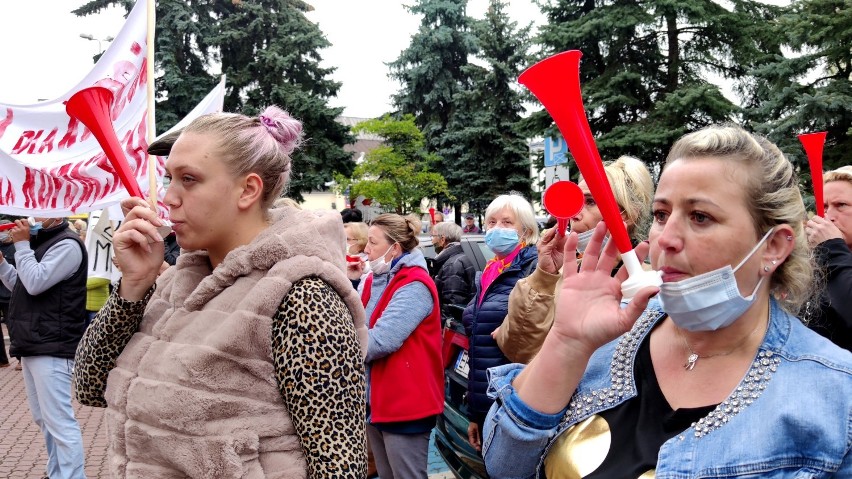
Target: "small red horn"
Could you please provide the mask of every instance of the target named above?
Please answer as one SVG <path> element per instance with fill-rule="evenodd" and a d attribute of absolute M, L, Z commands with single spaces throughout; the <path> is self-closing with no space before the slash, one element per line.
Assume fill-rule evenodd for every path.
<path fill-rule="evenodd" d="M 71 96 L 65 103 L 67 114 L 83 123 L 93 134 L 102 148 L 118 175 L 123 185 L 132 196 L 144 198 L 133 171 L 127 162 L 114 130 L 110 116 L 110 109 L 113 99 L 113 92 L 107 88 L 95 86 L 83 89 Z"/>
<path fill-rule="evenodd" d="M 823 150 L 827 132 L 817 132 L 813 133 L 797 135 L 804 148 L 808 158 L 814 193 L 816 212 L 817 216 L 824 217 L 823 175 L 823 171 L 822 167 L 823 161 Z"/>

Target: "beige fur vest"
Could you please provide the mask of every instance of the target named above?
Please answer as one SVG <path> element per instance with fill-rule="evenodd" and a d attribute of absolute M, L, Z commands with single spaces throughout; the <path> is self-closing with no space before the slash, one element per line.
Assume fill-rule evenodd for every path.
<path fill-rule="evenodd" d="M 141 326 L 119 357 L 116 366 L 110 373 L 106 392 L 111 472 L 114 476 L 149 479 L 183 477 L 204 478 L 306 478 L 306 462 L 294 425 L 277 388 L 271 350 L 271 320 L 293 284 L 309 275 L 319 277 L 334 288 L 352 312 L 363 350 L 367 349 L 364 310 L 344 271 L 345 235 L 338 212 L 317 213 L 289 208 L 272 209 L 273 224 L 250 244 L 233 250 L 213 272 L 204 251 L 184 252 L 175 265 L 160 277 L 157 290 L 148 303 Z"/>

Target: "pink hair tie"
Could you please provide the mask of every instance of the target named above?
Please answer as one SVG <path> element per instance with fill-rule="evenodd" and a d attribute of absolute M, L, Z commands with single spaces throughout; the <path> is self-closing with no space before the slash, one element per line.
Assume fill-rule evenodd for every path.
<path fill-rule="evenodd" d="M 268 130 L 272 131 L 273 129 L 277 129 L 278 125 L 277 125 L 276 121 L 264 115 L 260 115 L 259 118 L 261 122 Z"/>

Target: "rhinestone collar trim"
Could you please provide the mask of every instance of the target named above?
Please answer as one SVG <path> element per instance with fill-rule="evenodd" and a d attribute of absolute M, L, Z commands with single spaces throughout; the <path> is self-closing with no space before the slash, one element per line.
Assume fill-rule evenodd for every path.
<path fill-rule="evenodd" d="M 635 394 L 633 377 L 632 373 L 636 354 L 640 344 L 651 328 L 662 315 L 661 311 L 648 310 L 639 318 L 632 329 L 619 340 L 610 368 L 611 387 L 593 390 L 587 393 L 574 395 L 561 422 L 561 430 L 568 424 L 572 424 L 597 412 L 612 407 Z M 721 403 L 709 414 L 691 426 L 696 438 L 700 438 L 723 426 L 752 403 L 763 393 L 781 361 L 779 357 L 770 351 L 760 350 L 755 360 L 743 379 L 728 398 Z"/>

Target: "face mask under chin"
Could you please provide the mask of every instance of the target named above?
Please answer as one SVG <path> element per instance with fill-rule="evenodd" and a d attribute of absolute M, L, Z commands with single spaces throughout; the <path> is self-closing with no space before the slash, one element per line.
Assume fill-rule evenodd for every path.
<path fill-rule="evenodd" d="M 766 276 L 761 276 L 750 295 L 744 298 L 740 293 L 735 274 L 754 254 L 772 233 L 774 228 L 769 230 L 738 265 L 734 268 L 728 265 L 703 274 L 675 282 L 664 283 L 660 286 L 659 299 L 662 308 L 679 328 L 691 331 L 714 331 L 731 325 L 751 307 Z"/>

